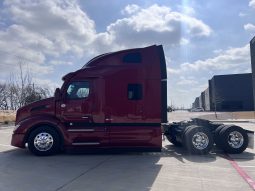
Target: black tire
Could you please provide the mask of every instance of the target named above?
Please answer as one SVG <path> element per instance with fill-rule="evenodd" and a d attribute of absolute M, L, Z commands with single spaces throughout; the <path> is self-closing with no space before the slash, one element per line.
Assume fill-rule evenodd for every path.
<path fill-rule="evenodd" d="M 196 125 L 190 125 L 189 127 L 188 125 L 182 133 L 183 146 L 184 144 L 185 146 L 185 136 L 187 131 L 192 128 L 199 127 Z"/>
<path fill-rule="evenodd" d="M 191 126 L 187 126 L 183 132 L 183 134 L 181 135 L 185 136 L 185 134 L 190 128 L 197 127 L 196 125 L 189 125 Z"/>
<path fill-rule="evenodd" d="M 220 135 L 220 131 L 225 127 L 227 126 L 225 125 L 219 125 L 221 126 L 217 127 L 214 133 L 214 141 L 217 147 L 222 149 L 222 147 Z"/>
<path fill-rule="evenodd" d="M 182 143 L 178 142 L 175 137 L 170 135 L 166 135 L 167 138 L 169 142 L 178 147 L 181 147 L 182 145 Z"/>
<path fill-rule="evenodd" d="M 174 133 L 166 135 L 167 138 L 169 142 L 178 147 L 184 146 L 183 145 L 183 143 L 177 141 L 175 136 L 172 134 Z M 187 126 L 182 133 L 182 137 L 183 137 L 186 131 L 190 129 L 190 128 L 194 126 L 195 125 L 189 125 L 191 126 Z"/>
<path fill-rule="evenodd" d="M 247 148 L 248 144 L 248 136 L 245 130 L 242 128 L 238 126 L 232 125 L 228 125 L 221 130 L 219 136 L 220 134 L 220 140 L 221 148 L 227 153 L 233 154 L 237 154 L 241 153 Z M 240 137 L 241 134 L 243 141 L 241 141 L 235 145 L 233 143 L 232 144 L 230 139 L 231 137 L 231 133 L 236 133 L 234 132 L 238 132 Z"/>
<path fill-rule="evenodd" d="M 192 126 L 192 127 L 188 129 L 185 133 L 183 139 L 184 137 L 184 145 L 187 150 L 190 154 L 207 154 L 212 149 L 213 145 L 213 137 L 210 131 L 207 129 L 200 126 Z M 206 147 L 202 148 L 204 147 L 195 146 L 193 143 L 193 140 L 196 140 L 196 137 L 200 134 L 201 134 L 206 137 L 207 143 L 203 145 Z"/>
<path fill-rule="evenodd" d="M 60 150 L 60 137 L 58 133 L 51 127 L 47 126 L 42 126 L 37 128 L 31 132 L 28 138 L 28 148 L 30 151 L 32 153 L 38 156 L 47 156 L 55 154 L 59 152 Z M 40 144 L 40 138 L 43 139 L 47 139 L 48 143 L 44 143 Z"/>

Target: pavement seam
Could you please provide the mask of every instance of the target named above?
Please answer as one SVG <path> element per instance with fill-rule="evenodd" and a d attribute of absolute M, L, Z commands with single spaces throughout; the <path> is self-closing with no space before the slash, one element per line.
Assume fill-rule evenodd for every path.
<path fill-rule="evenodd" d="M 65 183 L 61 186 L 54 190 L 57 191 L 58 191 L 62 189 L 76 180 L 82 176 L 95 169 L 100 166 L 107 161 L 113 158 L 113 156 L 112 156 L 110 157 L 109 157 L 95 165 L 95 166 L 92 167 L 87 170 L 79 175 L 75 177 L 69 181 Z"/>

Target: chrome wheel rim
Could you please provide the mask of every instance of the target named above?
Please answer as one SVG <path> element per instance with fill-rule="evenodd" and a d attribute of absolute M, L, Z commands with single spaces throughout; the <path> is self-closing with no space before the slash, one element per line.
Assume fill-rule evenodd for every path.
<path fill-rule="evenodd" d="M 204 133 L 203 132 L 199 132 L 195 134 L 194 134 L 192 138 L 192 143 L 195 148 L 199 150 L 203 150 L 203 149 L 207 148 L 208 144 L 209 144 L 209 140 L 208 136 Z"/>
<path fill-rule="evenodd" d="M 48 133 L 46 132 L 42 132 L 40 133 L 35 136 L 34 143 L 35 148 L 40 151 L 47 151 L 51 149 L 53 145 L 54 139 L 53 141 L 53 137 Z"/>
<path fill-rule="evenodd" d="M 237 149 L 241 147 L 243 145 L 244 139 L 241 133 L 237 131 L 234 131 L 230 133 L 228 137 L 228 143 L 232 148 L 236 148 Z"/>

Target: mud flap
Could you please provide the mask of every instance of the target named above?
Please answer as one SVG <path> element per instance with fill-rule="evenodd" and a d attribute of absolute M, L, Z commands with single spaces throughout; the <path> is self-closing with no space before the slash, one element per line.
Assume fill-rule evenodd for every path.
<path fill-rule="evenodd" d="M 246 130 L 248 137 L 248 147 L 246 148 L 254 149 L 254 131 L 252 131 Z"/>

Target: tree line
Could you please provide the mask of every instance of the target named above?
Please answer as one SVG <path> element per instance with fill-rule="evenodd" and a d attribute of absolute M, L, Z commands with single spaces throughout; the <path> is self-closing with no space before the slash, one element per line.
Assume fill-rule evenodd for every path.
<path fill-rule="evenodd" d="M 19 65 L 19 72 L 15 75 L 12 73 L 9 78 L 6 82 L 0 82 L 0 110 L 16 110 L 21 107 L 30 103 L 49 97 L 51 94 L 51 92 L 49 88 L 45 86 L 40 86 L 34 83 L 33 79 L 29 70 L 24 71 L 21 65 Z"/>

